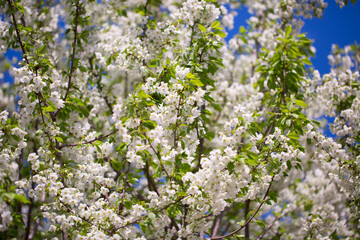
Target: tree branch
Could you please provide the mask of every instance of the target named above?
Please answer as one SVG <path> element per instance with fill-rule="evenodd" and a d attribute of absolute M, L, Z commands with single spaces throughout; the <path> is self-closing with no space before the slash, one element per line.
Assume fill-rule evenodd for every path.
<path fill-rule="evenodd" d="M 75 21 L 74 32 L 73 49 L 71 59 L 70 65 L 71 63 L 69 76 L 68 80 L 68 84 L 64 98 L 63 99 L 65 103 L 66 101 L 66 99 L 70 90 L 72 78 L 72 76 L 74 69 L 74 62 L 76 50 L 77 36 L 77 31 L 79 12 L 79 2 L 77 2 L 76 5 Z M 55 113 L 58 113 L 59 109 L 58 111 Z"/>
<path fill-rule="evenodd" d="M 100 136 L 88 141 L 85 141 L 81 143 L 72 144 L 68 144 L 62 145 L 58 147 L 59 150 L 66 147 L 75 147 L 80 145 L 87 144 L 94 142 L 98 140 L 100 140 L 109 136 L 113 134 L 118 131 L 117 129 L 105 135 Z"/>
<path fill-rule="evenodd" d="M 242 225 L 239 228 L 232 232 L 223 236 L 216 237 L 212 237 L 209 239 L 223 239 L 223 238 L 231 236 L 235 234 L 241 230 L 251 222 L 252 220 L 257 214 L 260 210 L 263 204 L 269 193 L 273 180 L 273 178 L 272 178 L 267 190 L 263 198 L 261 203 L 260 203 L 258 207 L 249 219 Z"/>
<path fill-rule="evenodd" d="M 22 42 L 20 34 L 16 20 L 14 13 L 12 13 L 11 13 L 12 19 L 13 17 L 13 22 L 17 36 L 18 40 L 19 43 L 23 53 L 23 56 L 27 64 L 29 64 L 28 58 L 27 58 L 25 49 Z M 12 0 L 8 0 L 9 6 L 11 11 L 12 12 L 13 12 Z"/>
<path fill-rule="evenodd" d="M 244 213 L 245 219 L 246 219 L 250 209 L 250 201 L 252 200 L 248 199 L 245 202 L 245 208 Z M 247 224 L 245 227 L 245 239 L 249 239 L 250 235 L 250 229 L 249 225 L 251 224 Z"/>

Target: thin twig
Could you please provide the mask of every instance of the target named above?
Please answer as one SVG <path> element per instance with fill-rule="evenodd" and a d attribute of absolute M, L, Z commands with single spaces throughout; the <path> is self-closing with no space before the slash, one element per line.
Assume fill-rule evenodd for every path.
<path fill-rule="evenodd" d="M 251 200 L 249 199 L 248 198 L 245 202 L 245 207 L 244 214 L 246 220 L 248 214 L 250 210 L 250 204 Z M 247 224 L 245 227 L 245 239 L 249 239 L 250 235 L 250 224 Z"/>
<path fill-rule="evenodd" d="M 209 238 L 212 239 L 222 239 L 231 236 L 235 234 L 241 230 L 251 222 L 252 220 L 257 214 L 260 210 L 266 199 L 269 193 L 273 180 L 274 177 L 272 177 L 271 181 L 263 198 L 261 202 L 258 207 L 249 219 L 237 229 L 230 233 L 223 236 Z"/>
<path fill-rule="evenodd" d="M 224 211 L 223 211 L 219 214 L 221 215 L 216 216 L 214 220 L 213 229 L 211 236 L 214 237 L 217 235 L 220 225 L 222 219 L 224 214 Z"/>
<path fill-rule="evenodd" d="M 25 234 L 25 238 L 23 239 L 28 240 L 31 232 L 31 226 L 32 218 L 31 220 L 32 214 L 33 205 L 33 201 L 34 200 L 30 199 L 31 202 L 28 210 L 27 222 Z"/>
<path fill-rule="evenodd" d="M 11 13 L 12 19 L 13 17 L 13 22 L 17 36 L 18 40 L 19 43 L 23 53 L 23 55 L 27 64 L 29 64 L 28 58 L 27 58 L 25 49 L 22 42 L 18 27 L 14 13 L 12 13 Z M 11 11 L 12 12 L 13 12 L 12 0 L 8 0 L 9 6 Z"/>
<path fill-rule="evenodd" d="M 176 150 L 177 146 L 177 133 L 178 121 L 180 109 L 181 100 L 181 96 L 179 96 L 179 99 L 177 109 L 176 119 L 174 131 L 174 150 Z"/>
<path fill-rule="evenodd" d="M 82 142 L 83 143 L 71 144 L 67 144 L 59 146 L 58 149 L 61 149 L 67 147 L 75 147 L 80 145 L 87 144 L 94 142 L 98 140 L 100 140 L 104 138 L 108 137 L 118 131 L 117 129 L 105 135 L 102 135 L 91 140 Z"/>
<path fill-rule="evenodd" d="M 159 160 L 160 165 L 163 170 L 169 179 L 172 180 L 171 176 L 168 173 L 165 168 L 165 167 L 162 162 L 161 159 L 160 155 L 155 149 L 152 145 L 150 140 L 146 134 L 144 132 L 144 135 L 147 140 L 148 141 L 151 148 L 157 156 Z"/>
<path fill-rule="evenodd" d="M 77 2 L 76 5 L 75 21 L 74 32 L 73 48 L 70 65 L 70 71 L 69 75 L 68 84 L 65 95 L 63 99 L 64 102 L 66 102 L 66 99 L 70 90 L 72 78 L 72 76 L 74 69 L 74 62 L 76 50 L 77 36 L 77 31 L 79 12 L 79 2 Z M 58 111 L 55 113 L 58 113 L 59 109 Z"/>

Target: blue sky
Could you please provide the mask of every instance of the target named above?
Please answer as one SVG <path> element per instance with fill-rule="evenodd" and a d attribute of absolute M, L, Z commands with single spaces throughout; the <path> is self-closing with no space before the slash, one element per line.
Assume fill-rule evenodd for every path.
<path fill-rule="evenodd" d="M 332 44 L 337 44 L 341 47 L 352 44 L 356 41 L 360 44 L 360 2 L 358 1 L 353 5 L 350 3 L 342 9 L 336 5 L 335 0 L 326 1 L 329 5 L 325 10 L 323 17 L 321 18 L 306 19 L 302 32 L 306 32 L 308 38 L 314 41 L 313 44 L 316 49 L 316 57 L 311 59 L 315 69 L 318 69 L 321 74 L 329 73 L 330 67 L 327 57 L 331 51 Z M 240 26 L 246 26 L 246 20 L 250 15 L 247 13 L 247 9 L 244 8 L 237 12 L 239 13 L 235 20 L 234 29 L 229 32 L 228 39 L 237 32 Z"/>
<path fill-rule="evenodd" d="M 335 0 L 328 1 L 328 6 L 325 11 L 324 16 L 320 19 L 306 20 L 303 29 L 303 31 L 308 33 L 308 38 L 313 39 L 316 50 L 316 58 L 312 59 L 315 68 L 319 70 L 321 74 L 328 73 L 330 68 L 329 66 L 327 57 L 331 50 L 331 45 L 335 43 L 342 47 L 352 44 L 355 42 L 360 43 L 360 1 L 356 2 L 355 5 L 350 4 L 347 6 L 341 9 L 335 4 Z"/>

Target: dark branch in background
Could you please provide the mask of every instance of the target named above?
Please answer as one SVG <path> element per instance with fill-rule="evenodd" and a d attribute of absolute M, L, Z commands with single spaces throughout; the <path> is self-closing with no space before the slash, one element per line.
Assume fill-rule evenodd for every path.
<path fill-rule="evenodd" d="M 146 134 L 144 132 L 144 135 L 147 140 L 148 141 L 151 148 L 157 156 L 159 160 L 160 165 L 162 169 L 170 180 L 172 180 L 171 176 L 170 176 L 166 170 L 164 165 L 163 164 L 161 160 L 160 154 L 155 149 L 152 145 L 150 140 Z"/>
<path fill-rule="evenodd" d="M 266 192 L 261 202 L 258 207 L 247 221 L 243 224 L 237 229 L 230 233 L 223 236 L 216 237 L 212 237 L 209 239 L 222 239 L 231 236 L 235 234 L 241 230 L 248 225 L 257 214 L 260 210 L 266 199 L 268 195 L 273 181 L 273 176 L 270 182 Z"/>
<path fill-rule="evenodd" d="M 283 81 L 282 92 L 282 96 L 281 103 L 284 104 L 285 104 L 286 87 L 286 73 L 285 64 L 285 60 L 284 58 L 283 67 L 282 75 Z M 286 46 L 284 50 L 285 52 L 286 50 Z"/>
<path fill-rule="evenodd" d="M 60 231 L 62 232 L 62 238 L 63 240 L 67 240 L 68 239 L 68 235 L 66 231 L 67 230 L 65 230 Z"/>
<path fill-rule="evenodd" d="M 194 22 L 194 24 L 192 26 L 191 31 L 192 29 L 191 36 L 189 47 L 192 47 L 193 43 L 193 40 L 195 32 L 195 27 L 197 23 L 198 22 Z"/>
<path fill-rule="evenodd" d="M 244 214 L 246 220 L 248 214 L 250 210 L 250 201 L 252 200 L 247 199 L 245 202 L 245 207 Z M 249 225 L 251 224 L 247 224 L 245 227 L 245 239 L 249 239 L 250 235 L 250 229 Z"/>
<path fill-rule="evenodd" d="M 98 92 L 103 93 L 103 87 L 100 80 L 101 78 L 101 73 L 99 78 L 99 74 L 98 74 L 92 70 L 94 69 L 93 66 L 92 61 L 93 57 L 92 57 L 90 58 L 89 59 L 89 63 L 92 75 L 93 75 L 96 80 L 97 78 L 97 84 L 99 88 L 100 91 Z M 112 114 L 113 114 L 113 109 L 106 94 L 106 92 L 103 97 L 105 101 L 105 102 Z"/>
<path fill-rule="evenodd" d="M 66 102 L 66 99 L 70 90 L 72 78 L 72 76 L 74 69 L 74 62 L 76 50 L 77 36 L 77 31 L 79 12 L 79 2 L 77 2 L 76 5 L 75 21 L 75 25 L 73 30 L 74 32 L 73 50 L 72 53 L 70 65 L 71 65 L 70 70 L 68 82 L 68 84 L 64 98 L 64 102 Z M 58 113 L 59 109 L 57 112 Z"/>
<path fill-rule="evenodd" d="M 216 237 L 217 234 L 220 226 L 220 224 L 225 212 L 225 210 L 221 212 L 220 215 L 216 216 L 214 220 L 212 230 L 213 228 L 211 236 L 214 237 Z"/>
<path fill-rule="evenodd" d="M 23 56 L 27 64 L 29 64 L 28 58 L 27 58 L 25 49 L 23 45 L 19 31 L 16 20 L 14 13 L 11 13 L 11 14 L 13 21 L 14 27 L 17 35 L 18 41 L 22 50 L 23 54 Z M 13 8 L 12 1 L 10 0 L 8 0 L 9 5 L 11 12 L 13 12 Z"/>
<path fill-rule="evenodd" d="M 30 240 L 34 239 L 37 231 L 40 224 L 41 219 L 42 220 L 39 216 L 35 221 L 33 228 L 30 234 L 28 239 Z M 45 200 L 45 196 L 47 195 L 43 194 L 42 195 L 42 196 L 40 200 L 42 202 L 46 201 Z"/>
<path fill-rule="evenodd" d="M 31 220 L 32 214 L 33 204 L 34 204 L 32 199 L 30 199 L 30 203 L 31 201 L 29 208 L 28 213 L 26 226 L 25 235 L 24 239 L 27 240 L 29 239 L 31 228 L 31 224 L 32 218 Z"/>
<path fill-rule="evenodd" d="M 157 188 L 156 183 L 155 185 L 154 181 L 151 176 L 149 171 L 149 167 L 148 160 L 146 160 L 144 171 L 148 182 L 149 188 L 149 190 L 154 191 L 156 192 L 159 197 L 160 195 Z"/>
<path fill-rule="evenodd" d="M 39 95 L 37 95 L 38 97 L 39 104 L 41 116 L 42 121 L 45 126 L 47 126 L 47 124 L 44 117 L 41 104 L 41 100 Z M 52 145 L 52 141 L 50 136 L 48 132 L 44 130 L 44 131 L 48 138 L 51 145 Z"/>
<path fill-rule="evenodd" d="M 194 171 L 198 171 L 200 169 L 201 161 L 201 157 L 203 149 L 203 138 L 200 137 L 198 122 L 197 120 L 196 125 L 196 129 L 195 127 L 196 131 L 197 137 L 199 140 L 199 144 L 197 148 L 198 152 L 198 162 L 196 168 L 195 167 Z"/>
<path fill-rule="evenodd" d="M 122 179 L 123 184 L 123 188 L 120 199 L 122 199 L 120 204 L 119 204 L 117 208 L 118 213 L 118 215 L 123 208 L 124 206 L 123 201 L 124 203 L 124 201 L 126 189 L 127 181 L 130 169 L 131 164 L 129 163 L 128 162 L 128 167 Z M 121 175 L 117 175 L 117 178 L 116 176 L 115 181 L 117 181 L 118 176 L 120 176 Z M 112 235 L 114 230 L 114 228 L 112 231 Z M 124 164 L 125 166 L 125 163 Z M 139 194 L 140 196 L 140 193 Z"/>
<path fill-rule="evenodd" d="M 126 99 L 128 95 L 128 84 L 129 86 L 128 81 L 129 83 L 128 78 L 128 74 L 126 71 L 124 79 L 124 86 L 125 84 L 124 89 L 124 99 Z"/>
<path fill-rule="evenodd" d="M 177 134 L 178 120 L 180 111 L 181 97 L 182 96 L 179 96 L 179 100 L 177 109 L 176 120 L 174 131 L 174 150 L 176 150 L 177 146 Z"/>

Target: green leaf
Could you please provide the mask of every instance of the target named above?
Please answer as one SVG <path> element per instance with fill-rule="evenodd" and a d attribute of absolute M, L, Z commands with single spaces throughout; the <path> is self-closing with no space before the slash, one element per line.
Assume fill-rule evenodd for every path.
<path fill-rule="evenodd" d="M 38 53 L 41 54 L 43 54 L 45 52 L 46 48 L 47 45 L 45 44 L 40 48 L 38 49 Z"/>
<path fill-rule="evenodd" d="M 296 133 L 292 132 L 290 133 L 288 133 L 287 136 L 291 139 L 295 139 L 295 140 L 299 139 L 299 137 Z"/>
<path fill-rule="evenodd" d="M 140 222 L 139 223 L 140 228 L 143 233 L 146 233 L 147 227 L 144 223 Z"/>
<path fill-rule="evenodd" d="M 167 208 L 166 211 L 169 217 L 171 218 L 176 217 L 176 216 L 178 212 L 175 208 L 175 207 L 172 206 L 172 207 Z"/>
<path fill-rule="evenodd" d="M 199 80 L 201 79 L 193 79 L 189 81 L 191 82 L 189 83 L 191 83 L 197 86 L 204 86 L 204 84 Z"/>
<path fill-rule="evenodd" d="M 161 63 L 159 59 L 153 59 L 155 60 L 151 60 L 148 65 L 150 67 L 154 68 L 160 66 Z"/>
<path fill-rule="evenodd" d="M 202 26 L 204 25 L 198 24 L 199 29 L 204 33 L 207 31 L 206 27 Z"/>
<path fill-rule="evenodd" d="M 151 98 L 151 96 L 147 94 L 142 90 L 141 89 L 138 93 L 138 96 L 142 98 Z"/>
<path fill-rule="evenodd" d="M 125 200 L 124 203 L 124 205 L 127 209 L 131 209 L 132 205 L 132 202 L 130 201 Z"/>
<path fill-rule="evenodd" d="M 181 172 L 186 173 L 191 171 L 191 166 L 187 163 L 183 163 L 182 165 L 181 163 L 180 170 Z"/>
<path fill-rule="evenodd" d="M 291 162 L 289 159 L 286 163 L 289 170 L 291 170 L 292 166 Z"/>
<path fill-rule="evenodd" d="M 330 236 L 330 238 L 334 240 L 338 240 L 339 238 L 337 234 L 337 230 L 335 230 Z"/>
<path fill-rule="evenodd" d="M 187 196 L 187 193 L 183 191 L 179 192 L 178 191 L 178 196 L 181 197 Z"/>
<path fill-rule="evenodd" d="M 120 171 L 122 168 L 122 163 L 118 161 L 114 160 L 115 161 L 111 161 L 111 165 L 113 169 L 117 172 L 121 172 Z"/>
<path fill-rule="evenodd" d="M 151 130 L 155 128 L 156 127 L 156 123 L 152 121 L 147 121 L 143 123 L 144 126 Z"/>
<path fill-rule="evenodd" d="M 220 22 L 219 21 L 215 21 L 212 25 L 211 28 L 215 29 L 220 26 Z"/>
<path fill-rule="evenodd" d="M 53 112 L 57 110 L 57 109 L 50 105 L 48 106 L 43 108 L 44 111 L 47 112 Z"/>
<path fill-rule="evenodd" d="M 261 221 L 256 221 L 254 222 L 262 228 L 265 228 L 265 224 Z"/>
<path fill-rule="evenodd" d="M 274 201 L 276 203 L 277 202 L 278 194 L 276 192 L 272 191 L 270 191 L 269 194 L 270 199 Z"/>
<path fill-rule="evenodd" d="M 67 30 L 66 28 L 65 35 L 67 35 L 71 30 L 69 27 Z"/>
<path fill-rule="evenodd" d="M 289 37 L 292 31 L 292 26 L 290 25 L 288 25 L 285 30 L 285 34 L 286 38 L 290 38 Z"/>
<path fill-rule="evenodd" d="M 85 72 L 88 70 L 83 66 L 78 66 L 78 67 L 81 72 Z"/>
<path fill-rule="evenodd" d="M 301 61 L 306 64 L 308 65 L 312 65 L 311 61 L 307 58 L 303 58 Z"/>
<path fill-rule="evenodd" d="M 186 77 L 191 79 L 196 77 L 194 76 L 196 75 L 193 75 L 190 71 L 186 76 Z"/>
<path fill-rule="evenodd" d="M 300 100 L 295 100 L 295 103 L 299 106 L 303 107 L 307 107 L 308 105 L 304 102 Z"/>
<path fill-rule="evenodd" d="M 59 142 L 63 143 L 63 139 L 60 137 L 55 137 L 55 139 Z"/>
<path fill-rule="evenodd" d="M 25 196 L 21 195 L 18 195 L 18 194 L 14 196 L 14 200 L 16 200 L 21 203 L 25 204 L 29 204 L 31 203 Z"/>
<path fill-rule="evenodd" d="M 224 32 L 220 31 L 214 31 L 214 34 L 218 35 L 220 37 L 226 37 L 227 36 Z"/>
<path fill-rule="evenodd" d="M 25 178 L 29 178 L 30 176 L 31 171 L 30 170 L 30 165 L 26 165 L 28 166 L 23 167 L 21 171 L 22 176 Z"/>

